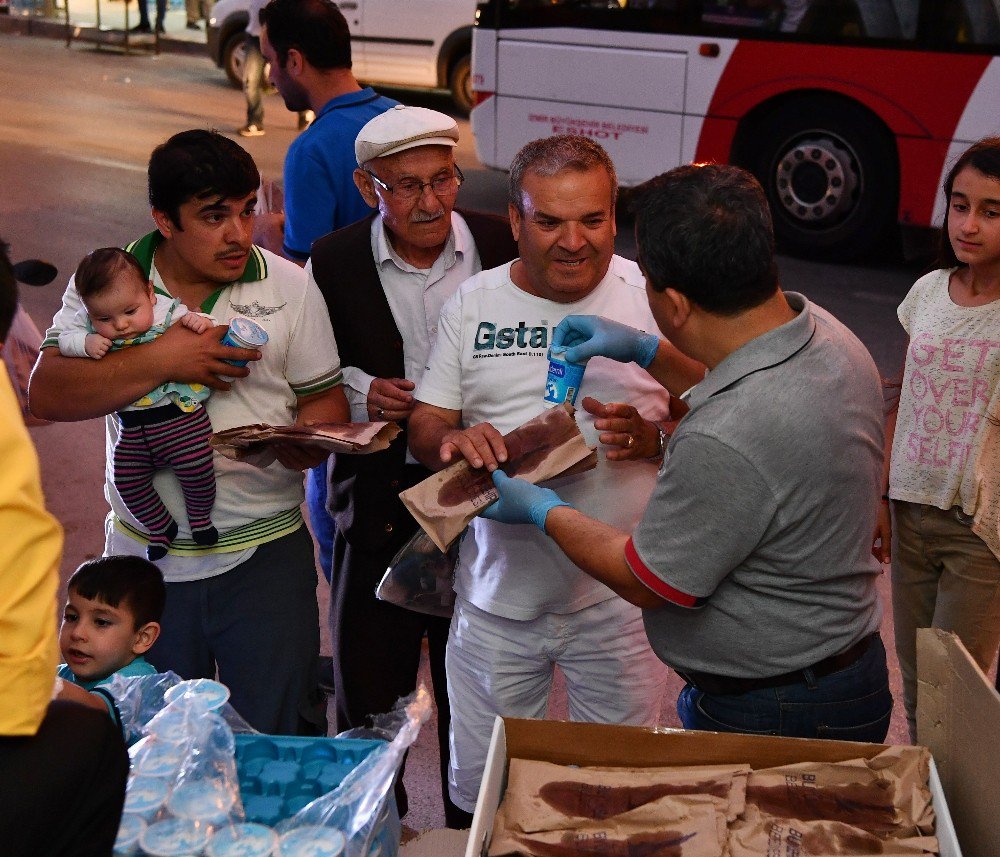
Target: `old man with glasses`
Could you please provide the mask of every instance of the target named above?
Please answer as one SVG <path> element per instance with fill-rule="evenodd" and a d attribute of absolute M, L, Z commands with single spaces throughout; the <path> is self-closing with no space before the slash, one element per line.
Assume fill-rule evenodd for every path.
<path fill-rule="evenodd" d="M 376 211 L 364 220 L 319 239 L 312 247 L 311 273 L 327 302 L 344 370 L 346 389 L 354 421 L 395 420 L 405 428 L 414 405 L 413 393 L 437 336 L 439 309 L 465 279 L 511 260 L 518 254 L 506 219 L 454 209 L 463 176 L 453 157 L 459 134 L 456 120 L 434 110 L 399 105 L 367 122 L 357 137 L 355 182 L 364 200 Z M 420 614 L 375 599 L 374 591 L 395 553 L 417 530 L 417 525 L 398 499 L 398 493 L 431 475 L 407 453 L 405 437 L 380 454 L 331 458 L 328 509 L 335 521 L 331 615 L 338 731 L 364 725 L 369 715 L 389 710 L 397 698 L 415 689 L 422 638 L 427 634 L 436 703 L 445 814 L 450 827 L 468 827 L 472 816 L 451 803 L 447 790 L 449 712 L 444 662 L 449 620 Z M 401 816 L 406 810 L 405 794 L 396 786 Z"/>

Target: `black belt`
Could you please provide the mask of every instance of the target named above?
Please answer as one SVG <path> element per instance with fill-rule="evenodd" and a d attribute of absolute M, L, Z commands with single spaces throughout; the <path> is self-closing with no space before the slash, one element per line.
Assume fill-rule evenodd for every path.
<path fill-rule="evenodd" d="M 178 406 L 172 402 L 168 404 L 154 407 L 116 412 L 122 427 L 134 427 L 150 425 L 173 419 L 186 413 Z"/>
<path fill-rule="evenodd" d="M 706 693 L 722 695 L 737 695 L 759 690 L 808 682 L 807 671 L 815 678 L 823 677 L 847 668 L 857 662 L 868 650 L 879 632 L 873 632 L 843 652 L 826 658 L 809 667 L 779 675 L 762 678 L 739 678 L 700 672 L 684 672 L 677 670 L 678 674 L 689 684 Z"/>

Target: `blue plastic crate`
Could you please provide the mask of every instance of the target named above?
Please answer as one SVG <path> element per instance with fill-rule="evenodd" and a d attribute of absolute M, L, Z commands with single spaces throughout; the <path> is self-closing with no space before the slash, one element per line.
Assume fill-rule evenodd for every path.
<path fill-rule="evenodd" d="M 236 763 L 246 820 L 273 826 L 282 820 L 291 817 L 313 800 L 337 787 L 350 772 L 377 748 L 386 746 L 384 741 L 372 740 L 236 734 L 235 739 Z M 385 812 L 375 821 L 375 831 L 369 853 L 383 857 L 397 857 L 399 842 L 399 821 L 394 795 L 390 792 Z"/>

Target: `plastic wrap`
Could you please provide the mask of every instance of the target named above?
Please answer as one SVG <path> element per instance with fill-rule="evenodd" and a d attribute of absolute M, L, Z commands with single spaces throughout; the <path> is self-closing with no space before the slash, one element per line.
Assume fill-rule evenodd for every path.
<path fill-rule="evenodd" d="M 376 596 L 381 600 L 418 612 L 441 617 L 451 617 L 456 596 L 453 587 L 460 540 L 453 543 L 446 552 L 442 552 L 423 530 L 418 530 L 414 536 L 397 552 L 376 590 Z"/>
<path fill-rule="evenodd" d="M 431 704 L 430 695 L 423 685 L 413 694 L 399 701 L 393 711 L 374 718 L 373 732 L 390 739 L 384 749 L 370 755 L 348 775 L 338 788 L 314 801 L 277 828 L 285 833 L 296 828 L 315 825 L 333 827 L 342 831 L 346 838 L 345 857 L 365 857 L 371 853 L 381 825 L 389 825 L 394 829 L 390 840 L 399 848 L 399 821 L 391 791 L 393 783 L 407 750 L 415 741 L 423 724 L 430 716 Z"/>
<path fill-rule="evenodd" d="M 170 671 L 146 676 L 124 677 L 116 675 L 101 687 L 113 697 L 121 718 L 121 723 L 127 746 L 131 746 L 145 735 L 147 724 L 167 707 L 169 700 L 164 699 L 174 686 L 181 686 L 181 691 L 173 691 L 192 700 L 198 693 L 197 688 L 224 687 L 208 680 L 185 681 Z M 212 710 L 221 717 L 235 734 L 255 732 L 252 727 L 230 705 L 226 704 Z M 185 716 L 191 716 L 188 706 L 178 706 L 189 713 Z"/>
<path fill-rule="evenodd" d="M 104 688 L 114 698 L 130 748 L 132 767 L 115 854 L 181 855 L 204 854 L 213 857 L 320 853 L 350 857 L 395 857 L 399 845 L 400 825 L 391 788 L 405 753 L 430 715 L 430 696 L 424 687 L 399 702 L 393 712 L 375 717 L 374 741 L 341 741 L 337 739 L 267 736 L 254 732 L 227 702 L 228 689 L 216 682 L 206 680 L 182 681 L 172 673 L 112 680 Z M 242 769 L 254 754 L 247 749 L 273 744 L 275 759 L 281 751 L 293 773 L 279 803 L 284 814 L 292 804 L 287 795 L 305 784 L 304 761 L 326 756 L 338 760 L 343 770 L 353 767 L 340 782 L 289 817 L 271 818 L 272 824 L 249 823 L 240 784 L 253 782 L 253 773 Z"/>

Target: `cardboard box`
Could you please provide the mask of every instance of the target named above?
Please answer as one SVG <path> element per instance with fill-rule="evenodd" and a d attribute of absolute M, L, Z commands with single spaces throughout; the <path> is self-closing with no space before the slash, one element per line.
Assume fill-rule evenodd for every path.
<path fill-rule="evenodd" d="M 535 720 L 507 719 L 497 717 L 464 857 L 479 857 L 487 852 L 495 814 L 503 796 L 509 758 L 522 758 L 571 765 L 671 766 L 748 763 L 756 769 L 806 761 L 843 761 L 854 758 L 871 758 L 885 749 L 884 745 L 848 742 L 797 739 Z M 962 857 L 938 776 L 932 760 L 930 784 L 936 816 L 941 857 Z M 969 850 L 971 855 L 1000 854 L 996 851 Z"/>
<path fill-rule="evenodd" d="M 930 749 L 935 758 L 943 790 L 949 804 L 958 839 L 968 855 L 1000 855 L 1000 827 L 997 823 L 998 788 L 997 772 L 1000 767 L 1000 696 L 954 634 L 935 629 L 920 629 L 917 634 L 918 686 L 917 732 L 919 741 Z"/>

